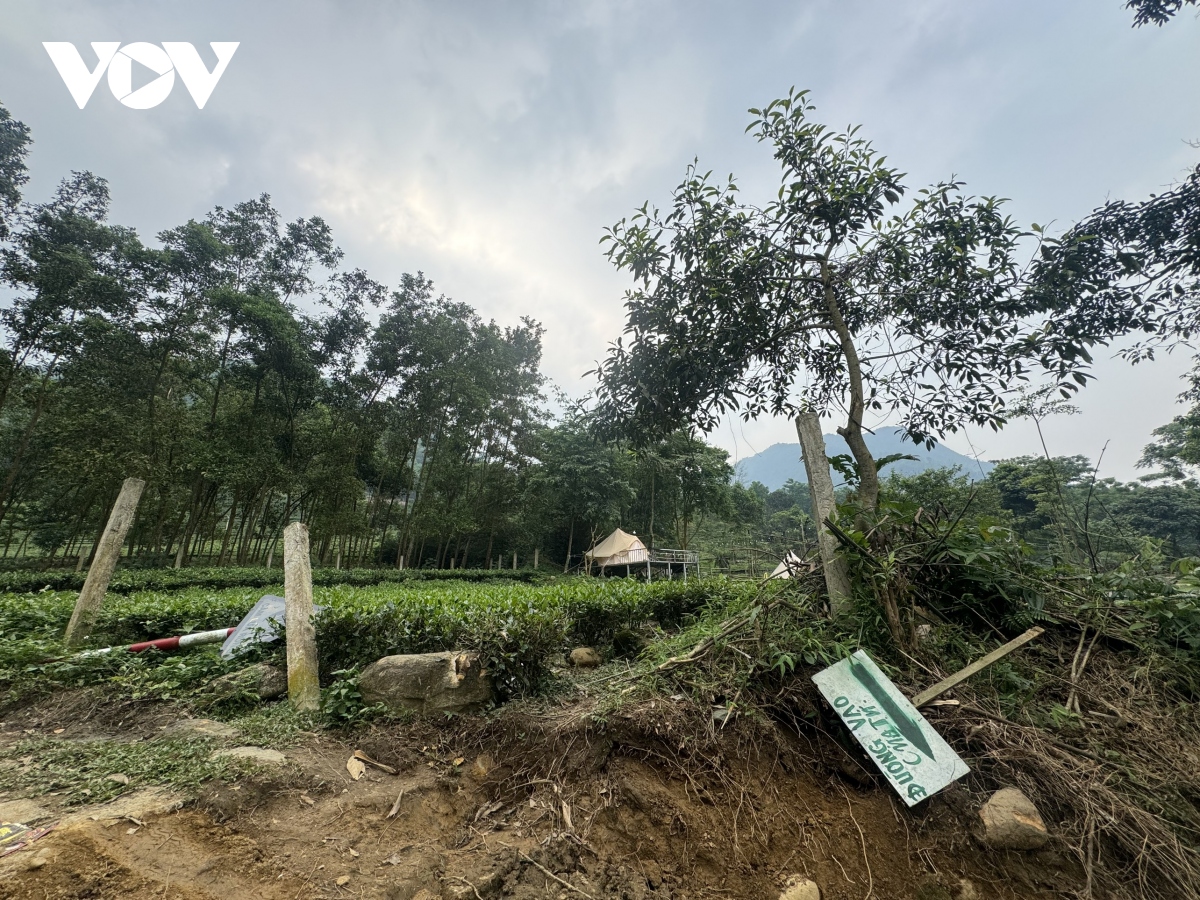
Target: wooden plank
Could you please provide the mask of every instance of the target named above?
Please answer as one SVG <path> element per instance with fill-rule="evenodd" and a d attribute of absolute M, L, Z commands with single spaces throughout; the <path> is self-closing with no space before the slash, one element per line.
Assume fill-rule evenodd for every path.
<path fill-rule="evenodd" d="M 1020 647 L 1040 636 L 1045 630 L 1041 627 L 1033 627 L 1021 635 L 940 682 L 913 697 L 913 705 L 918 708 L 926 705 L 939 696 Z"/>

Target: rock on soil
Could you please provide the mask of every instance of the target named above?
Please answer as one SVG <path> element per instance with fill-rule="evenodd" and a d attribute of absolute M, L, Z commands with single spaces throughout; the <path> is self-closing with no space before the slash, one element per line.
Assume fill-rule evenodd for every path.
<path fill-rule="evenodd" d="M 286 757 L 278 751 L 265 748 L 250 746 L 240 747 L 217 751 L 212 754 L 212 759 L 227 758 L 242 760 L 265 765 L 283 765 L 286 761 Z"/>
<path fill-rule="evenodd" d="M 167 788 L 153 787 L 126 794 L 102 805 L 83 807 L 61 818 L 58 830 L 88 821 L 122 819 L 127 818 L 144 819 L 151 816 L 161 816 L 177 810 L 184 805 L 187 798 L 181 794 Z"/>
<path fill-rule="evenodd" d="M 397 655 L 382 658 L 364 669 L 359 680 L 360 691 L 365 702 L 369 704 L 382 703 L 392 709 L 405 709 L 420 712 L 459 712 L 482 707 L 492 700 L 493 693 L 491 676 L 483 667 L 477 654 L 470 652 L 442 652 L 436 653 Z"/>
<path fill-rule="evenodd" d="M 238 730 L 232 726 L 215 720 L 201 718 L 182 720 L 164 728 L 164 737 L 173 738 L 206 738 L 222 740 L 235 739 L 239 734 Z"/>
<path fill-rule="evenodd" d="M 996 792 L 979 811 L 982 826 L 981 841 L 990 848 L 1005 850 L 1034 850 L 1042 847 L 1049 841 L 1049 834 L 1035 805 L 1017 788 L 1005 788 Z"/>
<path fill-rule="evenodd" d="M 581 647 L 573 650 L 570 655 L 570 661 L 573 666 L 580 668 L 593 668 L 599 666 L 602 661 L 600 655 L 595 649 L 588 647 Z"/>
<path fill-rule="evenodd" d="M 0 822 L 16 823 L 30 825 L 43 821 L 52 817 L 53 813 L 29 800 L 20 799 L 6 802 L 0 802 Z"/>
<path fill-rule="evenodd" d="M 788 880 L 784 890 L 780 895 L 780 900 L 820 900 L 821 894 L 819 887 L 814 881 L 802 876 L 792 876 Z"/>
<path fill-rule="evenodd" d="M 275 699 L 287 693 L 287 677 L 284 671 L 274 666 L 264 663 L 258 663 L 247 667 L 239 671 L 227 674 L 213 680 L 209 687 L 210 692 L 219 698 L 232 697 L 241 694 L 249 694 L 263 700 Z"/>

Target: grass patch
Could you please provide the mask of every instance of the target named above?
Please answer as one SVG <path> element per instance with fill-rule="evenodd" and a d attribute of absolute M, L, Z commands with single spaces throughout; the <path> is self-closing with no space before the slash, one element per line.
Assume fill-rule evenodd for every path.
<path fill-rule="evenodd" d="M 320 720 L 308 713 L 300 712 L 285 701 L 261 706 L 249 712 L 231 719 L 228 722 L 239 730 L 246 744 L 282 750 L 296 745 L 306 732 L 310 732 L 321 726 Z"/>
<path fill-rule="evenodd" d="M 18 763 L 16 768 L 0 768 L 0 791 L 18 791 L 25 796 L 57 794 L 65 805 L 104 802 L 127 792 L 151 786 L 169 786 L 184 790 L 197 788 L 206 780 L 233 775 L 235 763 L 227 759 L 210 759 L 215 744 L 211 741 L 171 740 L 132 743 L 111 741 L 68 741 L 41 738 L 17 743 L 9 757 Z M 112 779 L 113 775 L 126 776 L 128 784 Z"/>

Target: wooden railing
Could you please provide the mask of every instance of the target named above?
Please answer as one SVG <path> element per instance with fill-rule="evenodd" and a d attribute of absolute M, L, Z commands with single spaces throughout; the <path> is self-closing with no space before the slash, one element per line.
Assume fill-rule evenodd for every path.
<path fill-rule="evenodd" d="M 662 548 L 651 551 L 650 563 L 676 563 L 695 566 L 699 564 L 699 551 Z"/>

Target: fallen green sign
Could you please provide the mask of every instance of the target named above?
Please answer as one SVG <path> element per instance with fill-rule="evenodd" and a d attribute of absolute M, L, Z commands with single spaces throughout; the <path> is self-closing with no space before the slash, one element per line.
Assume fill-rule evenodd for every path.
<path fill-rule="evenodd" d="M 863 650 L 858 650 L 848 658 L 814 675 L 812 680 L 906 804 L 912 806 L 969 772 L 969 768 L 876 665 Z"/>

